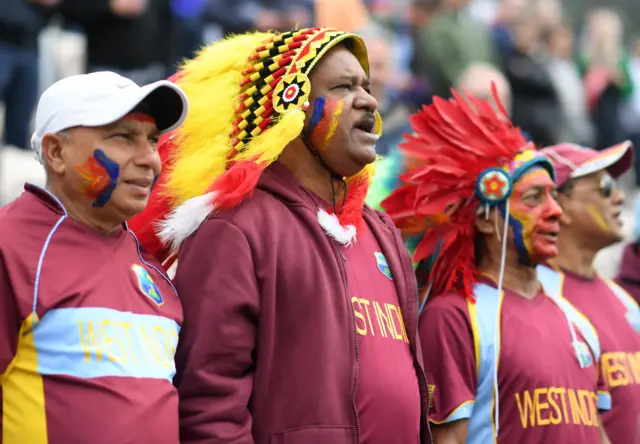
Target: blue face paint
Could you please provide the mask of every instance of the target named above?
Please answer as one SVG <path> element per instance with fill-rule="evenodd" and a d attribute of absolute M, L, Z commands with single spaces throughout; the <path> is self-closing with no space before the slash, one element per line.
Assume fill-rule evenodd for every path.
<path fill-rule="evenodd" d="M 99 208 L 104 207 L 109 200 L 117 184 L 119 173 L 119 167 L 118 163 L 109 158 L 102 149 L 96 149 L 92 157 L 84 163 L 76 168 L 79 174 L 85 179 L 85 183 L 81 190 L 81 192 L 94 200 L 91 206 Z"/>
<path fill-rule="evenodd" d="M 155 186 L 160 176 L 160 174 L 159 174 L 155 176 L 153 180 L 152 187 L 151 186 L 152 190 Z"/>
<path fill-rule="evenodd" d="M 322 120 L 324 116 L 325 112 L 325 97 L 320 97 L 315 100 L 313 112 L 306 132 L 306 137 L 310 140 L 318 125 Z"/>
<path fill-rule="evenodd" d="M 521 220 L 517 218 L 512 214 L 509 218 L 509 225 L 512 229 L 514 236 L 514 244 L 518 255 L 518 259 L 520 263 L 527 265 L 532 265 L 531 255 L 525 243 L 524 234 L 524 227 Z M 505 215 L 505 209 L 504 205 L 500 205 L 500 211 L 504 219 Z"/>

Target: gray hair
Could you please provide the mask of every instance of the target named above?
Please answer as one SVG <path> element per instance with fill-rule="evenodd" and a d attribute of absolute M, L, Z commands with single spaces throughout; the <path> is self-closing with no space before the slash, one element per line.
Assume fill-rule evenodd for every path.
<path fill-rule="evenodd" d="M 35 153 L 34 157 L 41 165 L 45 166 L 45 162 L 44 157 L 42 150 L 42 143 L 39 143 L 35 149 Z M 68 129 L 67 129 L 57 132 L 56 134 L 62 138 L 67 140 L 71 138 L 71 134 Z"/>

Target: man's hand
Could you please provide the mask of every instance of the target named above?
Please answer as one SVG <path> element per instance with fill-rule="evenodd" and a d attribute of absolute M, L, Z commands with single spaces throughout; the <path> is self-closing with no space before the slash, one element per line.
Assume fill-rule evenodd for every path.
<path fill-rule="evenodd" d="M 116 15 L 123 18 L 135 18 L 142 14 L 146 9 L 148 5 L 148 0 L 111 0 L 110 3 L 111 11 Z"/>

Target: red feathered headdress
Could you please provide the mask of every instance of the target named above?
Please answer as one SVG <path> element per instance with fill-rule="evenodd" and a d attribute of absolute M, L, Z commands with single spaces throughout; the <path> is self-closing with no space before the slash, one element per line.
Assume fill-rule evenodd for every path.
<path fill-rule="evenodd" d="M 437 295 L 455 290 L 473 299 L 473 286 L 476 281 L 474 250 L 476 232 L 474 222 L 480 205 L 502 203 L 511 192 L 511 181 L 526 167 L 538 162 L 547 162 L 544 158 L 527 149 L 527 143 L 520 130 L 511 123 L 493 85 L 491 90 L 499 112 L 495 112 L 490 103 L 467 94 L 468 101 L 454 90 L 450 101 L 434 96 L 434 102 L 411 117 L 411 123 L 414 132 L 400 148 L 411 156 L 422 160 L 423 165 L 400 177 L 403 184 L 380 204 L 399 227 L 410 226 L 421 220 L 428 220 L 428 229 L 414 252 L 413 261 L 418 262 L 438 252 L 430 276 L 432 294 Z"/>

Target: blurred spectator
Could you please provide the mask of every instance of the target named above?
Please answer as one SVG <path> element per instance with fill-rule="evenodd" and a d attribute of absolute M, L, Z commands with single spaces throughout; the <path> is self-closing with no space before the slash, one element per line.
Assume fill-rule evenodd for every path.
<path fill-rule="evenodd" d="M 560 102 L 562 116 L 560 140 L 564 142 L 570 142 L 586 146 L 591 146 L 595 143 L 594 136 L 594 130 L 590 120 L 586 98 L 580 73 L 575 62 L 573 49 L 574 39 L 572 29 L 567 25 L 559 25 L 549 30 L 546 36 L 547 48 L 549 56 L 547 66 Z"/>
<path fill-rule="evenodd" d="M 165 78 L 169 73 L 168 68 L 171 50 L 171 12 L 168 0 L 61 0 L 61 11 L 67 20 L 79 23 L 82 27 L 87 39 L 87 72 L 112 71 L 130 79 L 139 84 L 145 84 Z"/>
<path fill-rule="evenodd" d="M 495 22 L 497 17 L 500 0 L 469 0 L 466 10 L 467 15 L 487 27 L 491 27 Z"/>
<path fill-rule="evenodd" d="M 413 52 L 411 62 L 411 70 L 413 74 L 413 81 L 417 90 L 412 94 L 414 109 L 426 104 L 431 103 L 431 86 L 429 78 L 437 67 L 432 65 L 428 48 L 420 43 L 420 35 L 423 29 L 427 28 L 436 12 L 438 0 L 412 0 L 408 16 L 410 32 L 413 42 Z"/>
<path fill-rule="evenodd" d="M 38 77 L 38 35 L 43 28 L 49 15 L 53 12 L 53 8 L 59 0 L 0 0 L 0 101 L 5 103 L 4 134 L 4 144 L 24 149 L 29 146 L 29 129 L 32 115 L 37 102 L 39 82 Z"/>
<path fill-rule="evenodd" d="M 208 0 L 207 9 L 207 19 L 221 27 L 223 34 L 233 33 L 237 34 L 252 31 L 266 31 L 270 30 L 283 31 L 295 28 L 302 28 L 313 24 L 312 6 L 311 2 L 303 0 Z"/>
<path fill-rule="evenodd" d="M 500 100 L 506 111 L 510 113 L 512 106 L 511 88 L 507 80 L 500 70 L 490 64 L 482 63 L 474 63 L 465 70 L 458 80 L 455 86 L 457 90 L 465 92 L 482 100 L 486 100 L 497 108 L 491 89 L 491 84 L 494 83 Z"/>
<path fill-rule="evenodd" d="M 0 148 L 0 206 L 9 203 L 19 196 L 24 190 L 24 183 L 28 182 L 43 187 L 45 186 L 45 170 L 39 163 L 34 160 L 36 154 L 29 150 L 19 149 L 12 147 L 6 146 Z"/>
<path fill-rule="evenodd" d="M 449 97 L 451 87 L 466 68 L 473 62 L 492 62 L 494 58 L 490 35 L 487 28 L 466 17 L 462 12 L 469 0 L 438 0 L 436 12 L 429 20 L 428 24 L 420 27 L 415 44 L 417 53 L 421 59 L 416 60 L 416 66 L 421 74 L 425 74 L 430 80 L 433 94 L 444 97 Z M 426 3 L 427 10 L 434 5 Z"/>
<path fill-rule="evenodd" d="M 552 31 L 562 23 L 562 5 L 559 0 L 529 0 L 530 4 L 533 8 L 533 18 L 538 24 L 540 28 L 540 33 L 544 35 Z"/>
<path fill-rule="evenodd" d="M 588 14 L 586 24 L 586 33 L 579 56 L 579 64 L 583 77 L 588 101 L 596 131 L 596 149 L 603 149 L 619 142 L 625 136 L 621 124 L 619 111 L 625 99 L 631 96 L 633 89 L 629 71 L 629 59 L 624 49 L 623 38 L 623 26 L 620 17 L 613 11 L 606 9 L 594 9 Z"/>
<path fill-rule="evenodd" d="M 385 155 L 403 141 L 403 133 L 410 131 L 408 119 L 412 111 L 399 97 L 402 89 L 406 87 L 406 82 L 401 77 L 396 58 L 389 57 L 394 47 L 394 36 L 373 22 L 358 31 L 359 35 L 363 37 L 367 46 L 370 68 L 371 92 L 378 102 L 378 110 L 383 120 L 383 133 L 376 145 L 377 154 Z"/>
<path fill-rule="evenodd" d="M 511 51 L 503 60 L 504 72 L 510 84 L 513 96 L 512 118 L 514 123 L 526 131 L 534 142 L 540 145 L 551 145 L 559 142 L 561 119 L 560 103 L 550 76 L 542 61 L 539 49 L 540 26 L 526 13 L 516 21 L 513 29 L 514 45 Z"/>
<path fill-rule="evenodd" d="M 510 53 L 513 47 L 512 28 L 517 19 L 523 15 L 525 8 L 528 4 L 528 0 L 500 0 L 492 30 L 492 38 L 496 51 L 500 57 L 505 57 Z"/>
<path fill-rule="evenodd" d="M 635 207 L 635 225 L 633 242 L 626 245 L 622 256 L 619 273 L 615 280 L 622 287 L 640 304 L 640 196 L 636 198 Z"/>
<path fill-rule="evenodd" d="M 635 182 L 637 187 L 640 187 L 640 86 L 640 36 L 636 36 L 632 41 L 631 52 L 632 50 L 629 67 L 629 72 L 633 86 L 633 92 L 623 106 L 620 117 L 621 124 L 629 139 L 633 142 L 636 154 L 634 159 L 635 165 Z"/>
<path fill-rule="evenodd" d="M 412 0 L 370 0 L 366 2 L 369 8 L 372 18 L 375 22 L 380 24 L 393 33 L 393 44 L 389 55 L 395 59 L 393 62 L 397 67 L 400 72 L 405 73 L 410 70 L 413 53 L 413 38 L 410 20 Z"/>
<path fill-rule="evenodd" d="M 173 71 L 183 59 L 190 59 L 194 57 L 197 51 L 203 43 L 204 37 L 204 13 L 208 0 L 171 0 L 171 11 L 173 18 L 172 51 L 170 65 L 170 70 Z"/>

